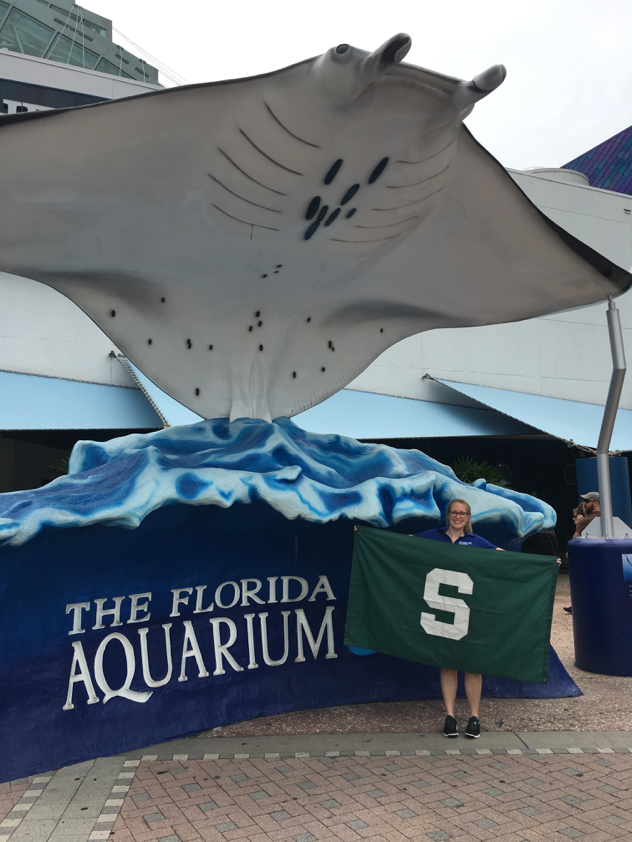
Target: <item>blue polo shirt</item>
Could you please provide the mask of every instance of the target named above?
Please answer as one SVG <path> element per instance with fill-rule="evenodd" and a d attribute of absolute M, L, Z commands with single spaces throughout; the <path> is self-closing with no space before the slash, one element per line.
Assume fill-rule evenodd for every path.
<path fill-rule="evenodd" d="M 477 547 L 493 549 L 497 549 L 497 547 L 483 538 L 470 532 L 465 532 L 464 536 L 460 537 L 456 541 L 452 542 L 450 538 L 447 534 L 447 527 L 442 527 L 424 531 L 413 535 L 416 537 L 427 539 Z"/>

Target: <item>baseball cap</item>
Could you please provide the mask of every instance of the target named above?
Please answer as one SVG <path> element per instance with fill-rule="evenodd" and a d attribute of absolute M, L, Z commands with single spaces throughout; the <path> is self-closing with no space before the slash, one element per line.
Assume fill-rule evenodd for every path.
<path fill-rule="evenodd" d="M 595 501 L 599 502 L 600 496 L 598 492 L 592 491 L 585 494 L 579 495 L 583 500 L 590 501 Z"/>

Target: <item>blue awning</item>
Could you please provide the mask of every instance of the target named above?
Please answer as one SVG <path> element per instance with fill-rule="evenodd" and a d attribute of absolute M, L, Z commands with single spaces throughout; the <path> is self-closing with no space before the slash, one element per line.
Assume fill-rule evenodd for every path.
<path fill-rule="evenodd" d="M 335 433 L 358 439 L 381 439 L 532 434 L 536 431 L 522 423 L 485 408 L 472 408 L 390 396 L 367 392 L 345 389 L 318 405 L 296 416 L 292 420 L 299 426 L 308 431 L 318 433 Z"/>
<path fill-rule="evenodd" d="M 357 438 L 408 438 L 521 434 L 535 432 L 524 425 L 484 408 L 476 409 L 447 405 L 345 389 L 313 408 L 293 417 L 293 421 L 300 427 L 311 432 L 327 434 L 331 433 Z M 166 394 L 126 358 L 119 356 L 119 360 L 140 386 L 166 423 L 170 426 L 191 424 L 200 421 L 201 417 Z"/>
<path fill-rule="evenodd" d="M 565 441 L 596 450 L 605 407 L 598 405 L 457 382 L 437 378 L 436 381 L 474 400 L 507 416 Z M 619 408 L 609 451 L 632 451 L 632 411 Z"/>
<path fill-rule="evenodd" d="M 134 429 L 148 429 L 163 428 L 163 423 L 142 392 L 136 389 L 61 379 L 28 374 L 0 371 L 0 429 L 9 430 Z"/>

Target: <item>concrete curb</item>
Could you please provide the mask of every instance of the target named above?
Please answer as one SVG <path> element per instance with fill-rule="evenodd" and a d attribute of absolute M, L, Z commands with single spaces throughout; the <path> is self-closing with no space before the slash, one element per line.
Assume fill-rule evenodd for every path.
<path fill-rule="evenodd" d="M 175 740 L 123 753 L 119 756 L 132 760 L 242 759 L 256 757 L 384 756 L 395 756 L 472 754 L 632 753 L 632 731 L 602 732 L 556 732 L 485 732 L 476 740 L 463 737 L 447 740 L 441 733 L 423 734 L 394 734 L 390 733 L 366 734 L 235 737 L 194 737 Z"/>

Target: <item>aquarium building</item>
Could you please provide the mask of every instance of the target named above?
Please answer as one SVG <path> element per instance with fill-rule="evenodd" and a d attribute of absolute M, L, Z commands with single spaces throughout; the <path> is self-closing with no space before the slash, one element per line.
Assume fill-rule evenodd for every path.
<path fill-rule="evenodd" d="M 364 440 L 418 448 L 450 465 L 459 457 L 496 465 L 516 488 L 545 498 L 564 517 L 576 500 L 575 459 L 595 451 L 611 370 L 605 303 L 511 324 L 432 331 L 406 339 L 383 353 L 364 373 L 339 393 L 293 420 L 312 432 L 333 432 Z M 128 362 L 108 338 L 74 304 L 55 291 L 36 282 L 0 274 L 0 492 L 38 486 L 58 475 L 64 459 L 77 439 L 101 439 L 195 421 L 197 416 L 164 394 Z M 112 39 L 112 22 L 67 1 L 0 0 L 0 113 L 13 114 L 46 108 L 73 107 L 148 92 L 159 88 L 157 68 L 117 46 Z M 547 217 L 624 268 L 632 269 L 632 129 L 628 129 L 560 169 L 509 170 L 515 182 Z M 632 378 L 625 385 L 611 449 L 622 454 L 632 450 Z M 618 298 L 628 359 L 632 359 L 632 291 Z"/>

